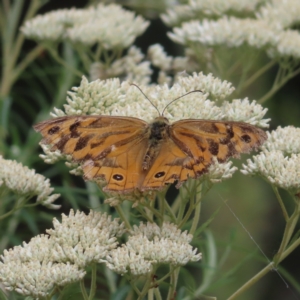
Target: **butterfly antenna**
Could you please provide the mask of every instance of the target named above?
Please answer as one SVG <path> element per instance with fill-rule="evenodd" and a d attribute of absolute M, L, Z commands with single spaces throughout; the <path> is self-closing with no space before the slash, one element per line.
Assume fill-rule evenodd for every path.
<path fill-rule="evenodd" d="M 162 115 L 159 111 L 158 109 L 154 104 L 147 96 L 141 89 L 139 86 L 133 83 L 129 84 L 132 86 L 134 86 L 139 89 L 139 90 L 144 96 L 152 105 L 157 111 L 160 117 Z"/>
<path fill-rule="evenodd" d="M 203 91 L 199 90 L 193 90 L 195 91 L 191 91 L 183 95 L 176 98 L 166 105 L 166 106 L 163 110 L 161 115 L 163 116 L 164 111 L 166 110 L 168 106 L 172 104 L 174 102 L 180 99 L 181 98 L 182 98 L 192 93 L 198 92 L 203 93 Z"/>

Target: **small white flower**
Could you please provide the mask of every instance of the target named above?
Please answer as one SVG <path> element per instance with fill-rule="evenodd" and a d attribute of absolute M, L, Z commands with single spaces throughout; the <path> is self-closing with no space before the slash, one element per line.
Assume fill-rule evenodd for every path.
<path fill-rule="evenodd" d="M 16 194 L 26 197 L 32 197 L 37 196 L 36 202 L 47 207 L 51 209 L 56 209 L 60 208 L 60 205 L 56 205 L 52 203 L 61 195 L 59 194 L 52 194 L 53 190 L 50 185 L 50 181 L 40 174 L 36 174 L 34 170 L 22 165 L 22 164 L 15 161 L 10 160 L 6 160 L 0 155 L 0 162 L 1 166 L 0 171 L 0 186 L 2 186 Z"/>
<path fill-rule="evenodd" d="M 285 30 L 287 31 L 283 31 L 278 34 L 278 43 L 268 50 L 268 53 L 270 57 L 274 58 L 291 58 L 291 57 L 299 61 L 300 57 L 300 35 L 299 31 L 293 30 Z"/>
<path fill-rule="evenodd" d="M 221 16 L 229 12 L 247 13 L 251 13 L 256 10 L 258 5 L 264 2 L 264 0 L 226 0 L 228 1 L 220 0 L 189 0 L 187 5 L 177 5 L 167 10 L 166 14 L 161 15 L 162 20 L 169 26 L 173 26 L 183 21 L 194 19 L 198 19 L 202 16 Z"/>
<path fill-rule="evenodd" d="M 248 159 L 246 164 L 243 165 L 243 169 L 241 172 L 246 175 L 260 175 L 266 179 L 267 181 L 276 186 L 287 190 L 295 194 L 300 192 L 300 171 L 299 167 L 300 163 L 300 154 L 293 154 L 289 157 L 285 157 L 281 151 L 277 150 L 273 150 L 271 151 L 265 151 L 260 153 L 252 158 L 252 160 Z"/>
<path fill-rule="evenodd" d="M 162 70 L 166 71 L 170 69 L 173 58 L 173 57 L 167 55 L 162 46 L 158 44 L 157 44 L 150 46 L 148 49 L 148 54 L 149 58 L 154 66 L 155 66 Z"/>
<path fill-rule="evenodd" d="M 230 82 L 226 81 L 227 80 L 223 81 L 218 78 L 214 77 L 211 73 L 205 76 L 202 72 L 198 73 L 194 72 L 192 76 L 177 76 L 177 83 L 185 88 L 187 91 L 200 90 L 204 93 L 208 93 L 210 98 L 216 100 L 222 100 L 228 97 L 235 89 Z"/>
<path fill-rule="evenodd" d="M 164 222 L 161 228 L 157 224 L 148 222 L 147 223 L 143 223 L 141 222 L 139 226 L 134 225 L 132 230 L 130 232 L 131 236 L 137 237 L 144 236 L 148 239 L 151 240 L 156 236 L 160 238 L 167 238 L 173 241 L 179 241 L 189 243 L 191 242 L 193 237 L 192 235 L 187 233 L 187 231 L 182 232 L 176 225 L 168 222 Z"/>
<path fill-rule="evenodd" d="M 17 246 L 9 250 L 10 251 L 5 250 L 3 255 L 1 255 L 0 270 L 0 280 L 6 289 L 10 291 L 14 290 L 21 294 L 37 298 L 46 297 L 55 287 L 64 285 L 81 280 L 85 276 L 85 271 L 78 268 L 78 266 L 65 263 L 56 262 L 52 254 L 52 250 L 56 242 L 44 234 L 31 239 L 31 240 L 28 244 L 24 242 L 22 246 Z"/>
<path fill-rule="evenodd" d="M 246 164 L 243 165 L 243 170 L 240 171 L 246 175 L 260 175 L 266 179 L 270 183 L 294 193 L 299 193 L 300 189 L 300 172 L 299 168 L 300 160 L 300 128 L 296 128 L 292 126 L 289 126 L 284 128 L 279 127 L 271 133 L 267 132 L 268 138 L 262 147 L 263 151 L 251 159 L 253 160 L 248 159 Z"/>
<path fill-rule="evenodd" d="M 197 261 L 201 259 L 201 253 L 196 254 L 197 249 L 193 249 L 190 243 L 192 239 L 192 235 L 180 231 L 174 224 L 164 223 L 161 228 L 154 224 L 149 222 L 146 224 L 141 223 L 139 227 L 135 226 L 131 232 L 127 243 L 118 248 L 111 251 L 107 257 L 107 267 L 122 275 L 129 271 L 134 275 L 142 275 L 150 273 L 153 265 L 167 263 L 175 266 L 184 265 L 190 261 Z"/>
<path fill-rule="evenodd" d="M 238 170 L 238 168 L 234 166 L 232 168 L 232 161 L 229 161 L 225 163 L 218 163 L 217 159 L 214 158 L 213 160 L 213 164 L 209 167 L 208 174 L 205 175 L 206 178 L 213 183 L 217 183 L 227 179 L 231 178 L 234 173 Z"/>
<path fill-rule="evenodd" d="M 166 13 L 161 15 L 160 16 L 163 22 L 167 25 L 171 27 L 181 22 L 191 20 L 195 15 L 190 5 L 175 5 L 175 6 L 169 9 L 167 9 Z"/>
<path fill-rule="evenodd" d="M 131 46 L 128 50 L 126 55 L 119 59 L 117 59 L 108 67 L 102 63 L 98 62 L 93 63 L 90 68 L 90 77 L 91 81 L 99 79 L 105 79 L 109 78 L 118 77 L 125 81 L 136 82 L 134 83 L 145 85 L 149 83 L 152 72 L 149 61 L 143 61 L 144 55 L 141 50 L 134 46 Z"/>
<path fill-rule="evenodd" d="M 132 275 L 136 276 L 148 274 L 152 272 L 152 267 L 151 262 L 144 259 L 143 254 L 138 253 L 135 251 L 133 251 L 125 246 L 112 250 L 106 258 L 107 262 L 106 261 L 106 266 L 110 269 L 119 274 L 123 275 L 129 271 Z"/>
<path fill-rule="evenodd" d="M 107 5 L 100 4 L 96 7 L 91 7 L 87 9 L 69 9 L 59 10 L 35 17 L 25 23 L 21 30 L 26 37 L 42 41 L 47 41 L 58 42 L 66 38 L 75 43 L 81 43 L 90 46 L 99 43 L 104 49 L 126 48 L 132 44 L 135 38 L 144 32 L 148 26 L 149 22 L 131 12 L 124 9 L 121 6 L 113 4 Z"/>
<path fill-rule="evenodd" d="M 277 28 L 282 29 L 288 28 L 300 22 L 300 2 L 297 0 L 271 0 L 266 2 L 264 6 L 262 6 L 256 14 L 257 17 L 266 21 L 272 26 L 276 26 Z"/>
<path fill-rule="evenodd" d="M 268 151 L 279 150 L 288 155 L 293 153 L 295 154 L 299 154 L 300 152 L 300 128 L 297 128 L 292 126 L 288 126 L 283 128 L 279 127 L 275 130 L 271 132 L 267 132 L 268 138 L 267 140 L 262 147 L 262 149 L 264 149 Z"/>
<path fill-rule="evenodd" d="M 271 119 L 262 119 L 267 112 L 267 108 L 263 108 L 260 104 L 258 104 L 254 101 L 250 102 L 247 97 L 244 99 L 236 99 L 231 102 L 225 101 L 222 105 L 221 109 L 225 119 L 235 121 L 240 121 L 265 128 L 269 126 L 268 123 Z"/>
<path fill-rule="evenodd" d="M 208 46 L 226 45 L 228 47 L 240 47 L 243 43 L 258 49 L 265 48 L 276 44 L 278 31 L 268 26 L 267 22 L 263 20 L 249 19 L 250 18 L 241 19 L 226 16 L 215 21 L 205 19 L 201 22 L 197 21 L 184 22 L 181 27 L 173 29 L 173 33 L 169 33 L 168 35 L 173 41 L 181 44 L 188 45 L 191 43 L 199 43 Z"/>
<path fill-rule="evenodd" d="M 77 266 L 84 267 L 93 262 L 102 262 L 104 257 L 107 255 L 110 250 L 116 248 L 117 244 L 116 237 L 122 235 L 124 232 L 124 224 L 119 224 L 117 219 L 111 220 L 110 216 L 96 212 L 90 211 L 89 215 L 86 215 L 82 212 L 76 212 L 76 215 L 72 209 L 68 217 L 63 214 L 61 223 L 55 219 L 53 221 L 54 229 L 47 230 L 47 232 L 55 242 L 55 247 L 53 250 L 53 255 L 57 261 L 68 261 L 77 265 Z"/>

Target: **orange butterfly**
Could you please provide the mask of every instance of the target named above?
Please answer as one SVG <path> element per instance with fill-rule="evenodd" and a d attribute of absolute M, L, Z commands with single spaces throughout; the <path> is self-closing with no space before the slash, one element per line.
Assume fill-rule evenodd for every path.
<path fill-rule="evenodd" d="M 150 123 L 137 118 L 132 117 L 93 115 L 81 115 L 60 117 L 35 124 L 34 129 L 42 134 L 43 138 L 42 143 L 53 145 L 51 151 L 59 150 L 65 154 L 70 154 L 75 162 L 81 163 L 85 180 L 103 180 L 107 183 L 103 191 L 125 193 L 137 190 L 142 192 L 154 189 L 161 189 L 167 184 L 177 182 L 177 187 L 189 178 L 197 178 L 208 172 L 208 168 L 213 162 L 213 156 L 220 162 L 224 162 L 230 157 L 239 157 L 239 153 L 247 153 L 257 148 L 266 140 L 267 136 L 264 131 L 252 125 L 240 122 L 187 119 L 178 121 L 170 124 L 167 118 L 160 116 Z"/>

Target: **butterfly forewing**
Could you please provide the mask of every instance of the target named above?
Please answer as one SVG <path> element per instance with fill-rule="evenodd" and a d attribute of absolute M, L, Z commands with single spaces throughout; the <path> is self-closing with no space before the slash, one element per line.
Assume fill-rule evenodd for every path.
<path fill-rule="evenodd" d="M 253 149 L 257 149 L 266 140 L 267 136 L 264 131 L 252 125 L 240 122 L 227 122 L 204 120 L 182 120 L 171 125 L 170 136 L 180 148 L 186 148 L 186 152 L 197 161 L 200 159 L 202 161 L 207 165 L 211 164 L 212 160 L 212 157 L 216 157 L 219 162 L 224 162 L 230 157 L 239 157 L 240 153 L 248 153 Z"/>
<path fill-rule="evenodd" d="M 143 174 L 141 168 L 142 154 L 146 151 L 148 143 L 148 123 L 136 118 L 105 116 L 66 116 L 42 122 L 34 126 L 35 130 L 41 132 L 43 138 L 42 143 L 48 144 L 52 145 L 51 151 L 59 150 L 63 153 L 72 155 L 73 160 L 82 163 L 85 178 L 90 180 L 99 178 L 104 180 L 107 184 L 106 189 L 112 191 L 128 191 L 136 188 L 139 181 Z"/>

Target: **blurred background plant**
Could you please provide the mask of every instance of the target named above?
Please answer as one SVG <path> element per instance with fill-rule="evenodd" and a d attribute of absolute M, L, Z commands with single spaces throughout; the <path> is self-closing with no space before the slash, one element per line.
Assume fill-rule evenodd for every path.
<path fill-rule="evenodd" d="M 49 228 L 53 217 L 59 218 L 62 212 L 68 214 L 70 209 L 86 211 L 90 208 L 97 208 L 116 216 L 115 210 L 103 204 L 103 195 L 95 184 L 72 175 L 62 162 L 47 166 L 39 157 L 39 135 L 32 130 L 32 125 L 42 120 L 48 119 L 53 107 L 62 108 L 68 91 L 74 86 L 78 86 L 83 74 L 91 80 L 118 77 L 122 80 L 131 80 L 138 84 L 165 83 L 172 85 L 178 72 L 202 72 L 231 82 L 236 89 L 228 100 L 249 97 L 268 108 L 268 116 L 271 120 L 270 130 L 287 125 L 300 126 L 299 100 L 300 42 L 300 3 L 296 0 L 207 1 L 203 0 L 177 1 L 63 1 L 44 1 L 2 0 L 0 8 L 1 43 L 0 120 L 0 153 L 6 161 L 0 165 L 1 203 L 1 220 L 1 251 L 25 241 Z M 232 179 L 218 184 L 206 195 L 202 204 L 201 222 L 205 228 L 200 240 L 192 241 L 203 253 L 203 261 L 187 268 L 179 278 L 177 299 L 182 299 L 186 292 L 209 295 L 222 299 L 227 298 L 269 263 L 253 242 L 252 236 L 270 260 L 282 245 L 281 240 L 289 216 L 293 216 L 293 227 L 297 228 L 299 212 L 293 212 L 297 204 L 296 193 L 289 193 L 284 185 L 273 187 L 259 177 L 251 177 L 236 173 Z M 294 299 L 300 297 L 299 270 L 298 262 L 299 249 L 295 249 L 278 267 L 281 277 L 275 272 L 270 272 L 243 294 L 239 299 Z M 4 182 L 13 173 L 6 170 L 27 174 L 28 178 L 33 177 L 33 170 L 50 179 L 55 192 L 62 196 L 55 202 L 61 204 L 61 209 L 56 211 L 35 204 L 39 204 L 38 194 L 30 190 L 20 194 L 19 190 Z M 109 293 L 116 292 L 110 299 L 124 299 L 129 289 L 128 283 L 101 267 L 101 275 L 97 280 L 97 285 L 103 287 L 98 297 L 106 300 Z M 260 173 L 258 156 L 254 168 L 249 161 L 244 173 L 265 175 Z M 297 134 L 282 133 L 292 139 L 284 143 L 299 143 Z M 281 149 L 289 159 L 300 150 Z M 176 191 L 172 187 L 169 192 L 170 202 L 176 196 Z M 31 169 L 25 169 L 9 160 L 15 160 Z M 234 162 L 238 167 L 246 161 L 245 160 Z M 24 297 L 13 294 L 11 300 Z M 293 241 L 297 241 L 297 235 L 293 235 Z M 273 160 L 281 159 L 277 154 Z M 130 205 L 126 211 L 130 215 Z M 238 220 L 246 227 L 246 232 Z M 47 181 L 47 188 L 52 191 Z"/>

